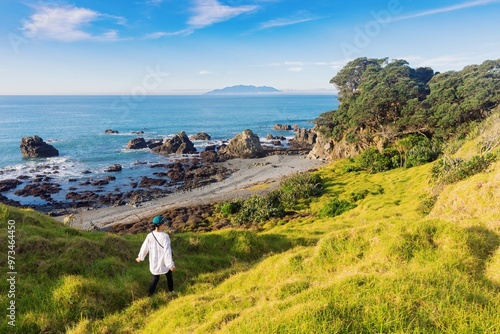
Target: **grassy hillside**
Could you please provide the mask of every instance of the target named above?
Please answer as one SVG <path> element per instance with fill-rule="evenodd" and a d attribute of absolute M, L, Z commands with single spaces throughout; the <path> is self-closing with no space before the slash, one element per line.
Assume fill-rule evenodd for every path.
<path fill-rule="evenodd" d="M 440 185 L 429 183 L 432 164 L 375 174 L 353 171 L 349 160 L 340 160 L 320 170 L 326 189 L 321 197 L 300 206 L 303 214 L 291 220 L 279 219 L 261 224 L 261 231 L 229 230 L 199 234 L 178 234 L 171 237 L 177 270 L 174 274 L 177 296 L 168 296 L 161 285 L 159 294 L 150 300 L 145 295 L 150 278 L 147 263 L 135 264 L 134 259 L 145 235 L 123 236 L 84 232 L 65 227 L 47 217 L 32 211 L 0 206 L 2 234 L 7 236 L 6 222 L 10 219 L 16 222 L 16 299 L 18 333 L 151 333 L 158 332 L 181 333 L 443 333 L 500 332 L 500 215 L 500 161 L 494 162 L 487 170 L 452 184 Z M 499 135 L 497 118 L 492 119 L 449 153 L 454 158 L 468 159 L 481 152 L 485 139 Z M 339 201 L 357 205 L 343 214 L 333 217 L 324 213 Z M 8 282 L 2 280 L 1 305 L 8 305 Z M 0 327 L 2 333 L 16 332 L 3 321 Z M 1 238 L 2 249 L 7 250 L 7 237 Z M 5 254 L 0 260 L 4 269 L 7 264 Z"/>

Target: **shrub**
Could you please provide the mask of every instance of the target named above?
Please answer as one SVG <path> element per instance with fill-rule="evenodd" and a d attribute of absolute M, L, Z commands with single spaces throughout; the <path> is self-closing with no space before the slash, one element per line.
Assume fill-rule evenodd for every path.
<path fill-rule="evenodd" d="M 361 200 L 367 197 L 367 196 L 370 192 L 366 189 L 356 192 L 354 192 L 350 194 L 350 198 L 351 202 L 356 202 Z"/>
<path fill-rule="evenodd" d="M 358 206 L 354 203 L 348 201 L 342 200 L 337 199 L 339 198 L 335 198 L 324 204 L 320 211 L 320 217 L 334 217 L 342 214 Z"/>
<path fill-rule="evenodd" d="M 238 212 L 233 216 L 232 221 L 234 224 L 242 226 L 252 224 L 256 224 L 267 220 L 271 218 L 282 217 L 285 212 L 283 207 L 278 199 L 277 192 L 273 192 L 264 197 L 258 196 L 253 196 L 244 201 Z"/>
<path fill-rule="evenodd" d="M 307 200 L 322 194 L 323 189 L 322 180 L 319 175 L 310 173 L 298 173 L 284 179 L 281 183 L 280 192 L 280 199 L 283 206 L 290 208 L 297 204 L 301 200 Z"/>
<path fill-rule="evenodd" d="M 391 149 L 380 152 L 376 147 L 370 147 L 364 151 L 358 156 L 357 160 L 359 164 L 361 169 L 365 170 L 369 173 L 376 173 L 386 171 L 394 168 L 393 157 L 397 156 L 397 151 Z"/>
<path fill-rule="evenodd" d="M 221 214 L 225 217 L 235 214 L 239 211 L 242 205 L 243 201 L 239 200 L 234 200 L 236 201 L 231 201 L 227 202 L 217 203 L 215 207 L 215 212 Z"/>
<path fill-rule="evenodd" d="M 431 170 L 431 180 L 438 183 L 451 184 L 459 181 L 486 170 L 490 165 L 493 162 L 497 159 L 495 155 L 491 154 L 489 154 L 482 156 L 473 156 L 470 160 L 466 161 L 459 158 L 443 158 L 434 164 Z"/>

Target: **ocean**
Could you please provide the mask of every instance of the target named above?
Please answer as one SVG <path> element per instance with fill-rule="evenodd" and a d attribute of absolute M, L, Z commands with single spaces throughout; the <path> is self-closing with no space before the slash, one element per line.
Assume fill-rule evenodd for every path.
<path fill-rule="evenodd" d="M 146 96 L 142 97 L 124 96 L 0 96 L 0 180 L 14 179 L 25 176 L 48 175 L 51 181 L 61 186 L 61 192 L 52 196 L 55 201 L 63 201 L 66 193 L 80 181 L 112 175 L 104 170 L 111 165 L 120 164 L 124 168 L 120 173 L 112 173 L 116 178 L 110 187 L 125 190 L 133 182 L 140 181 L 141 177 L 153 175 L 151 164 L 168 162 L 176 158 L 152 154 L 149 149 L 137 150 L 126 150 L 128 140 L 138 137 L 147 139 L 168 138 L 183 130 L 190 136 L 204 131 L 213 138 L 209 141 L 195 141 L 195 147 L 201 152 L 207 145 L 229 140 L 245 129 L 250 129 L 264 141 L 266 134 L 278 135 L 292 138 L 295 134 L 290 131 L 276 131 L 272 129 L 275 123 L 297 125 L 303 128 L 312 128 L 314 119 L 321 113 L 334 109 L 339 105 L 334 95 L 276 95 L 216 96 L 207 95 L 185 96 Z M 39 136 L 59 150 L 60 157 L 33 159 L 23 158 L 19 148 L 21 138 L 35 135 Z M 28 179 L 16 188 L 1 194 L 24 205 L 42 205 L 46 202 L 40 198 L 15 196 L 14 192 L 32 181 Z M 117 130 L 118 134 L 105 134 L 106 129 Z M 140 135 L 133 132 L 143 131 Z"/>

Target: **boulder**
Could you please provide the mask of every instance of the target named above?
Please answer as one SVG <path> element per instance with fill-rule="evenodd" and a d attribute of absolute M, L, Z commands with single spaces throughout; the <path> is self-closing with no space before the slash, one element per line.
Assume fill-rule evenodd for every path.
<path fill-rule="evenodd" d="M 163 179 L 156 179 L 147 177 L 143 177 L 140 182 L 138 187 L 147 188 L 154 186 L 163 186 L 167 181 Z"/>
<path fill-rule="evenodd" d="M 255 158 L 262 157 L 266 154 L 260 143 L 259 137 L 250 130 L 246 129 L 241 133 L 235 136 L 224 149 L 220 148 L 219 152 L 233 158 Z"/>
<path fill-rule="evenodd" d="M 8 180 L 4 180 L 0 181 L 0 192 L 2 192 L 10 190 L 16 188 L 21 182 L 15 179 L 6 179 Z"/>
<path fill-rule="evenodd" d="M 118 172 L 122 170 L 122 166 L 119 164 L 115 164 L 113 165 L 108 167 L 105 171 L 106 172 Z"/>
<path fill-rule="evenodd" d="M 274 130 L 283 131 L 288 131 L 292 130 L 292 126 L 291 126 L 287 124 L 280 124 L 278 123 L 274 125 Z"/>
<path fill-rule="evenodd" d="M 151 139 L 146 142 L 147 146 L 149 149 L 153 149 L 154 148 L 162 145 L 163 144 L 163 140 L 161 139 Z"/>
<path fill-rule="evenodd" d="M 152 150 L 153 152 L 163 154 L 189 154 L 196 153 L 197 151 L 193 144 L 184 131 L 175 134 L 173 138 L 165 140 L 165 142 L 160 146 L 154 147 Z"/>
<path fill-rule="evenodd" d="M 191 141 L 192 140 L 210 140 L 211 138 L 212 137 L 208 134 L 204 132 L 201 132 L 197 134 L 189 137 Z"/>
<path fill-rule="evenodd" d="M 105 132 L 105 134 L 117 134 L 120 133 L 116 130 L 110 129 L 106 129 Z"/>
<path fill-rule="evenodd" d="M 147 143 L 144 138 L 140 137 L 136 138 L 135 138 L 129 141 L 127 145 L 127 149 L 143 149 L 148 147 Z"/>
<path fill-rule="evenodd" d="M 59 156 L 59 151 L 49 144 L 45 143 L 41 137 L 34 135 L 36 136 L 30 137 L 25 137 L 21 139 L 20 146 L 20 150 L 24 157 L 30 157 L 34 158 L 39 157 L 52 157 Z"/>
<path fill-rule="evenodd" d="M 312 148 L 316 142 L 317 135 L 313 130 L 309 129 L 301 128 L 296 133 L 295 137 L 291 140 L 289 142 L 290 146 L 294 147 L 295 148 Z"/>

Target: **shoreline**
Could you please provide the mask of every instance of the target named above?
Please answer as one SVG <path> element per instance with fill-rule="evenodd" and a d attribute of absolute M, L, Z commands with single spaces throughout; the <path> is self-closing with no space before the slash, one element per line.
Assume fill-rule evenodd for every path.
<path fill-rule="evenodd" d="M 247 197 L 254 195 L 264 194 L 277 188 L 281 178 L 299 172 L 303 172 L 319 168 L 325 164 L 322 160 L 312 160 L 303 155 L 271 155 L 263 158 L 249 159 L 232 159 L 218 164 L 229 169 L 236 170 L 227 178 L 221 181 L 215 182 L 202 187 L 173 193 L 164 197 L 141 203 L 137 206 L 129 205 L 91 209 L 82 208 L 75 214 L 71 226 L 80 229 L 95 229 L 106 230 L 112 226 L 124 224 L 131 224 L 156 215 L 160 215 L 167 210 L 195 205 L 207 204 Z M 62 222 L 67 216 L 53 217 Z"/>

